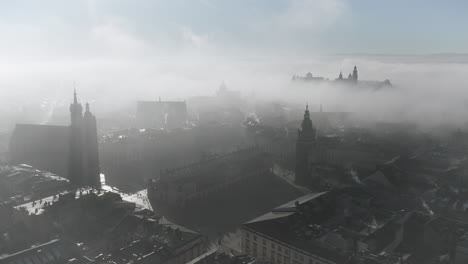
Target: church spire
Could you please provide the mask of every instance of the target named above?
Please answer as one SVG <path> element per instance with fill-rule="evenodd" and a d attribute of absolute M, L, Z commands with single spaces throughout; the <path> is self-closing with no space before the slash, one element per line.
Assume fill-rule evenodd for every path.
<path fill-rule="evenodd" d="M 74 88 L 73 98 L 73 102 L 70 106 L 71 122 L 71 124 L 75 126 L 76 125 L 81 121 L 79 121 L 82 117 L 82 108 L 81 104 L 78 103 L 76 88 Z"/>
<path fill-rule="evenodd" d="M 308 104 L 307 102 L 306 107 L 304 114 L 304 118 L 302 122 L 302 131 L 309 131 L 313 130 L 313 127 L 312 122 L 310 118 L 310 113 L 308 108 Z"/>
<path fill-rule="evenodd" d="M 76 89 L 74 84 L 74 104 L 78 104 L 77 95 Z"/>
<path fill-rule="evenodd" d="M 306 108 L 304 114 L 304 120 L 308 119 L 309 121 L 310 119 L 310 113 L 308 107 L 308 101 L 306 104 Z"/>
<path fill-rule="evenodd" d="M 223 80 L 219 88 L 220 91 L 226 91 L 227 89 L 227 87 L 224 80 Z"/>

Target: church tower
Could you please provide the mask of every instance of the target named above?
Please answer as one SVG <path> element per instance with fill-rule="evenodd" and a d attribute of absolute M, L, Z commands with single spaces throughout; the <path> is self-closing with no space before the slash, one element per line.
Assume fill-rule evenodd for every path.
<path fill-rule="evenodd" d="M 298 129 L 298 137 L 296 143 L 296 159 L 295 178 L 295 182 L 299 184 L 304 184 L 308 183 L 310 178 L 310 174 L 309 157 L 314 146 L 315 145 L 316 131 L 314 127 L 310 118 L 310 113 L 308 109 L 308 105 L 306 105 L 306 109 L 304 114 L 304 118 L 301 125 L 301 129 Z"/>
<path fill-rule="evenodd" d="M 358 75 L 357 68 L 355 65 L 354 68 L 352 76 L 353 81 L 357 83 L 358 79 Z"/>
<path fill-rule="evenodd" d="M 82 110 L 82 106 L 78 103 L 76 90 L 74 90 L 74 98 L 73 102 L 70 106 L 71 122 L 70 126 L 69 149 L 68 177 L 72 185 L 81 186 L 82 184 L 82 173 L 83 175 L 82 166 L 82 161 L 83 163 L 82 154 L 82 150 L 83 144 L 82 139 L 82 127 L 83 123 Z"/>
<path fill-rule="evenodd" d="M 74 101 L 70 106 L 71 122 L 70 127 L 68 177 L 71 183 L 75 186 L 90 186 L 100 188 L 100 172 L 98 152 L 98 143 L 97 136 L 96 119 L 89 110 L 89 104 L 86 104 L 86 110 L 83 116 L 82 107 L 78 102 L 76 91 L 74 91 Z"/>
<path fill-rule="evenodd" d="M 98 146 L 97 129 L 96 120 L 95 116 L 91 113 L 89 108 L 89 104 L 87 102 L 86 106 L 86 110 L 84 114 L 83 123 L 83 139 L 84 143 L 83 160 L 83 178 L 85 186 L 91 186 L 95 187 L 100 188 L 100 170 L 98 150 Z"/>

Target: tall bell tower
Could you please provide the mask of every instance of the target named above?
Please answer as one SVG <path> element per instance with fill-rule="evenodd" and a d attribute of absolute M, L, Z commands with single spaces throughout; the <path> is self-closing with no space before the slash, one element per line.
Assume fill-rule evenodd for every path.
<path fill-rule="evenodd" d="M 357 83 L 358 79 L 358 73 L 357 68 L 358 67 L 354 66 L 352 77 L 353 81 Z"/>
<path fill-rule="evenodd" d="M 86 104 L 86 110 L 83 116 L 81 104 L 77 101 L 77 95 L 75 89 L 73 102 L 70 106 L 71 122 L 70 127 L 69 150 L 68 177 L 70 181 L 73 185 L 78 187 L 87 186 L 98 188 L 100 188 L 100 169 L 98 153 L 98 144 L 96 120 L 95 116 L 90 112 L 89 103 Z"/>
<path fill-rule="evenodd" d="M 100 188 L 100 170 L 98 150 L 98 145 L 97 130 L 96 119 L 94 115 L 90 112 L 89 104 L 86 102 L 86 110 L 84 114 L 83 121 L 83 140 L 84 144 L 83 157 L 83 178 L 85 185 Z"/>
<path fill-rule="evenodd" d="M 80 186 L 83 184 L 82 179 L 82 173 L 83 175 L 82 167 L 83 159 L 82 155 L 83 151 L 82 130 L 83 120 L 82 111 L 82 107 L 80 103 L 78 103 L 76 90 L 74 90 L 74 98 L 73 102 L 70 106 L 71 123 L 70 126 L 69 149 L 68 177 L 72 185 Z"/>
<path fill-rule="evenodd" d="M 298 131 L 298 135 L 296 143 L 296 159 L 295 178 L 295 182 L 299 184 L 305 184 L 309 182 L 311 170 L 310 169 L 309 158 L 312 150 L 315 144 L 316 134 L 316 130 L 313 126 L 312 122 L 310 118 L 310 113 L 308 109 L 308 105 L 306 105 L 306 109 L 304 114 L 304 118 L 302 122 L 301 127 Z"/>

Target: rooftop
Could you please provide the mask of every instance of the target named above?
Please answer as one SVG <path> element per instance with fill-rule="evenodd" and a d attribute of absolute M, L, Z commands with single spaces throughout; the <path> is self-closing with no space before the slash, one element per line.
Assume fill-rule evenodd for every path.
<path fill-rule="evenodd" d="M 380 236 L 379 230 L 394 219 L 396 214 L 379 207 L 378 211 L 372 210 L 376 198 L 364 188 L 356 187 L 350 187 L 324 192 L 309 194 L 277 207 L 269 212 L 244 224 L 242 228 L 267 236 L 315 255 L 341 263 L 354 253 L 353 239 L 363 240 L 372 236 Z"/>
<path fill-rule="evenodd" d="M 60 190 L 64 190 L 69 187 L 69 183 L 68 179 L 59 176 L 53 173 L 47 171 L 39 170 L 31 166 L 24 164 L 18 165 L 0 165 L 0 192 L 4 200 L 8 200 L 16 204 L 20 204 L 33 199 L 38 199 L 45 196 L 48 196 Z"/>
<path fill-rule="evenodd" d="M 92 263 L 89 259 L 83 257 L 79 254 L 78 247 L 72 243 L 62 241 L 58 239 L 55 239 L 48 242 L 39 245 L 35 245 L 30 248 L 8 255 L 4 255 L 0 256 L 0 263 L 16 264 L 29 263 L 41 264 L 52 263 L 72 263 L 76 264 L 87 263 Z"/>

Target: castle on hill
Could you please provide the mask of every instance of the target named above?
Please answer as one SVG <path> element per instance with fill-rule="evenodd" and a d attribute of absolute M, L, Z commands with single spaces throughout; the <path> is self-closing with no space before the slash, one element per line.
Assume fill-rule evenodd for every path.
<path fill-rule="evenodd" d="M 383 81 L 379 81 L 359 80 L 358 77 L 358 73 L 357 66 L 354 66 L 353 72 L 349 74 L 347 78 L 344 78 L 341 71 L 336 79 L 332 80 L 327 78 L 314 76 L 309 72 L 304 76 L 293 75 L 291 82 L 329 82 L 341 84 L 356 85 L 363 87 L 373 88 L 377 89 L 387 87 L 392 87 L 391 81 L 387 79 Z"/>

